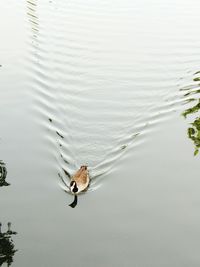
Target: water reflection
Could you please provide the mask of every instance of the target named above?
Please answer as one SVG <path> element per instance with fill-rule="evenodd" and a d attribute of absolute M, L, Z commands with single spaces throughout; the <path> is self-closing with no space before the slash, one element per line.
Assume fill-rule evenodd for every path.
<path fill-rule="evenodd" d="M 192 117 L 192 122 L 190 122 L 190 126 L 187 131 L 188 133 L 188 137 L 193 141 L 195 148 L 194 155 L 197 155 L 199 151 L 200 147 L 200 113 L 199 115 L 200 107 L 200 95 L 199 97 L 200 89 L 200 83 L 199 85 L 200 77 L 200 71 L 199 71 L 194 74 L 193 82 L 195 83 L 191 85 L 183 88 L 182 87 L 181 91 L 184 91 L 184 96 L 186 99 L 186 103 L 192 105 L 181 114 L 186 118 L 188 118 L 188 116 Z"/>
<path fill-rule="evenodd" d="M 6 183 L 7 170 L 4 162 L 0 160 L 0 187 L 5 186 L 11 185 L 7 182 Z"/>
<path fill-rule="evenodd" d="M 3 232 L 1 230 L 2 225 L 0 222 L 0 266 L 1 266 L 5 263 L 7 263 L 7 266 L 9 266 L 12 264 L 14 255 L 16 251 L 14 243 L 11 237 L 13 236 L 11 235 L 15 235 L 18 233 L 16 232 L 11 230 L 11 224 L 9 221 L 7 231 Z"/>

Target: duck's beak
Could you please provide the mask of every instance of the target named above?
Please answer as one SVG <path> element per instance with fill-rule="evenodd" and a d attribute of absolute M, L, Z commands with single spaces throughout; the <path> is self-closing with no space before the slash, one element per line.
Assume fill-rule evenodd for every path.
<path fill-rule="evenodd" d="M 77 195 L 74 195 L 74 201 L 70 204 L 69 205 L 70 207 L 75 208 L 78 202 L 78 198 Z"/>

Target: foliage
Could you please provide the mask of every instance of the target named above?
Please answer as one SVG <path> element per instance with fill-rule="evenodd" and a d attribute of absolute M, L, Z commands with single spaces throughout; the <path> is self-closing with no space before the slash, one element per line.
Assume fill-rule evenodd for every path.
<path fill-rule="evenodd" d="M 2 233 L 1 230 L 1 222 L 0 224 L 0 266 L 1 266 L 5 263 L 7 263 L 7 266 L 9 266 L 11 265 L 13 261 L 13 257 L 16 251 L 15 248 L 14 243 L 11 237 L 12 235 L 16 235 L 17 233 L 10 230 L 11 224 L 12 223 L 8 223 L 8 229 L 7 231 Z"/>
<path fill-rule="evenodd" d="M 192 122 L 190 127 L 188 129 L 188 136 L 193 142 L 195 147 L 194 156 L 195 156 L 199 153 L 200 145 L 200 118 L 198 115 L 193 122 Z M 186 100 L 186 103 L 193 103 L 195 100 L 198 101 L 197 104 L 196 104 L 190 108 L 186 109 L 182 114 L 186 119 L 188 115 L 191 115 L 199 112 L 200 110 L 200 99 L 196 98 L 191 98 Z M 190 86 L 192 87 L 187 87 L 187 93 L 184 94 L 184 97 L 187 97 L 191 95 L 198 95 L 200 92 L 199 88 L 199 84 L 198 83 L 194 91 L 194 85 Z M 200 77 L 196 77 L 192 80 L 195 82 L 200 81 Z M 196 72 L 195 75 L 200 73 L 200 72 Z M 183 90 L 185 90 L 184 88 Z"/>

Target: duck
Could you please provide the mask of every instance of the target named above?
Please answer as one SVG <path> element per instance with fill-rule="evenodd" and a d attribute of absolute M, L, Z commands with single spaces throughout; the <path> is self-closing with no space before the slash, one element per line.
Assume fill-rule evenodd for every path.
<path fill-rule="evenodd" d="M 74 200 L 69 206 L 73 208 L 77 205 L 78 199 L 77 195 L 82 192 L 87 190 L 89 186 L 90 180 L 88 169 L 89 168 L 85 165 L 84 165 L 79 168 L 79 170 L 71 177 L 70 186 L 70 191 L 74 196 Z"/>

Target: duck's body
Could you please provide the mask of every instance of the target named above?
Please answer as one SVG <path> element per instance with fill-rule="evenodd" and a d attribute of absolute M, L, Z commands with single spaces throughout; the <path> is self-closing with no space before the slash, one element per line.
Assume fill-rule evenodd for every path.
<path fill-rule="evenodd" d="M 73 195 L 74 194 L 78 194 L 83 191 L 87 189 L 89 185 L 89 182 L 90 180 L 88 171 L 87 166 L 81 166 L 79 170 L 72 176 L 70 184 L 70 189 Z"/>
<path fill-rule="evenodd" d="M 81 166 L 79 170 L 71 177 L 70 185 L 70 189 L 71 193 L 74 195 L 74 201 L 68 206 L 71 206 L 73 209 L 77 204 L 78 199 L 77 195 L 81 192 L 87 190 L 87 189 L 89 185 L 90 180 L 88 171 L 87 166 Z"/>

